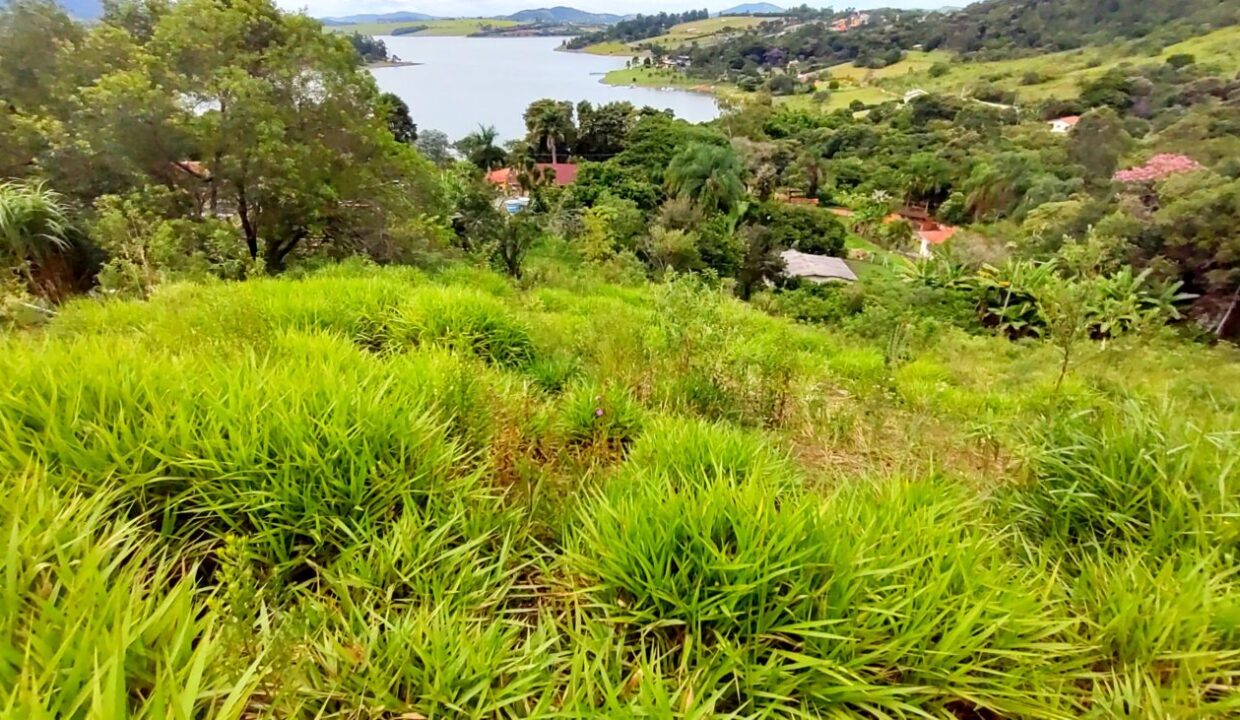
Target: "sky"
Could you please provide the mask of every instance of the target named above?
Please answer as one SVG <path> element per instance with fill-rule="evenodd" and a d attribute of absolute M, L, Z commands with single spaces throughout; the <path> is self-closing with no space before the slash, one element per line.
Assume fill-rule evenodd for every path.
<path fill-rule="evenodd" d="M 525 9 L 563 5 L 588 11 L 627 14 L 681 11 L 706 7 L 715 12 L 749 1 L 691 0 L 276 0 L 285 9 L 297 11 L 304 10 L 314 17 L 326 17 L 402 11 L 417 12 L 446 17 L 463 16 L 475 17 L 508 14 Z M 962 1 L 942 0 L 842 0 L 838 3 L 822 2 L 823 6 L 864 9 L 874 7 L 935 7 L 966 4 Z M 794 2 L 774 2 L 780 6 L 800 5 L 802 0 Z"/>

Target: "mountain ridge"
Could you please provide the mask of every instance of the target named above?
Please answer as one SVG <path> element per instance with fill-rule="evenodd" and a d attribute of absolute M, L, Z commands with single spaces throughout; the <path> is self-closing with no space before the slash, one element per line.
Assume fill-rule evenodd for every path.
<path fill-rule="evenodd" d="M 759 3 L 745 3 L 719 12 L 718 16 L 743 15 L 769 15 L 780 14 L 786 12 L 785 8 L 766 2 Z"/>

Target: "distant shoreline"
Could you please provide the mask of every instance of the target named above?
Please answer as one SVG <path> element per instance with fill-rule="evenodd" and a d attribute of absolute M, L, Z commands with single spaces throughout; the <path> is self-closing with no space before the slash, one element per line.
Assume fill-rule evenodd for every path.
<path fill-rule="evenodd" d="M 380 69 L 404 67 L 417 66 L 423 64 L 418 62 L 396 61 L 380 61 L 367 64 L 367 69 Z"/>

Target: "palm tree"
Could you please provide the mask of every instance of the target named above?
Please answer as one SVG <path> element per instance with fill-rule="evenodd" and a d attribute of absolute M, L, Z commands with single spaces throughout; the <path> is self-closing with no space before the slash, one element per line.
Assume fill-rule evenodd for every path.
<path fill-rule="evenodd" d="M 666 179 L 668 190 L 674 195 L 691 198 L 702 207 L 720 210 L 726 212 L 745 196 L 745 188 L 742 180 L 743 166 L 737 154 L 730 148 L 700 143 L 696 143 L 689 146 L 673 159 L 667 170 Z"/>
<path fill-rule="evenodd" d="M 8 264 L 15 265 L 26 278 L 32 291 L 46 295 L 58 294 L 55 278 L 58 269 L 53 267 L 70 245 L 71 224 L 59 194 L 45 187 L 42 183 L 30 184 L 14 182 L 0 183 L 0 257 Z M 48 276 L 40 283 L 38 275 Z"/>
<path fill-rule="evenodd" d="M 507 163 L 508 157 L 506 152 L 496 144 L 499 136 L 498 130 L 493 126 L 479 125 L 478 130 L 465 136 L 456 145 L 457 149 L 471 162 L 484 171 L 488 171 L 503 167 Z"/>
<path fill-rule="evenodd" d="M 572 115 L 573 109 L 571 104 L 547 100 L 540 100 L 532 104 L 525 113 L 525 119 L 528 131 L 538 144 L 545 144 L 550 154 L 552 164 L 558 164 L 560 144 L 569 142 L 574 131 Z"/>

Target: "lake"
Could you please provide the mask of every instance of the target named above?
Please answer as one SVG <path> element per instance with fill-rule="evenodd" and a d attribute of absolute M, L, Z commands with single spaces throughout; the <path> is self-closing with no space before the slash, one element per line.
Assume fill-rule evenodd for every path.
<path fill-rule="evenodd" d="M 626 58 L 555 51 L 564 38 L 533 37 L 525 38 L 397 37 L 381 37 L 392 54 L 419 65 L 372 70 L 380 89 L 397 94 L 406 102 L 419 129 L 439 129 L 455 140 L 477 129 L 479 124 L 494 125 L 506 141 L 525 136 L 523 113 L 531 102 L 544 98 L 577 102 L 586 100 L 596 104 L 627 100 L 635 105 L 674 110 L 677 117 L 697 123 L 717 118 L 719 109 L 713 97 L 703 93 L 603 85 L 601 81 L 604 73 L 625 67 Z"/>

